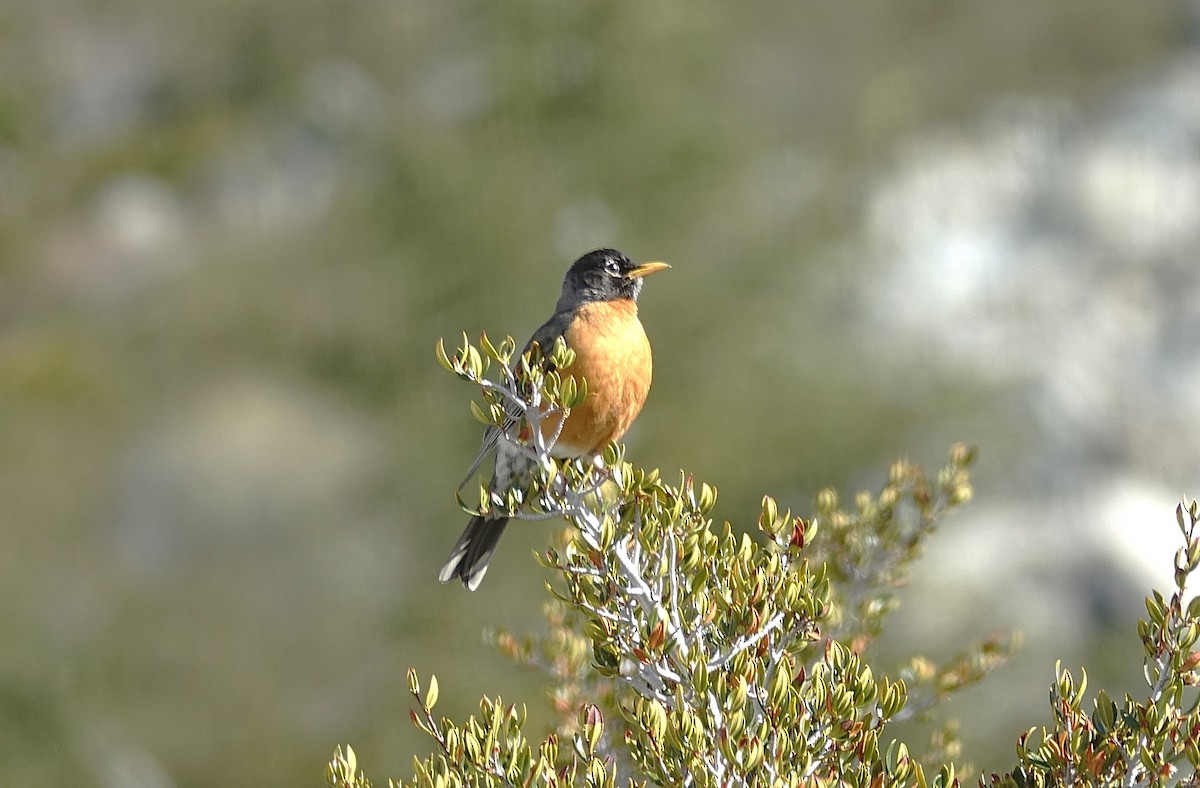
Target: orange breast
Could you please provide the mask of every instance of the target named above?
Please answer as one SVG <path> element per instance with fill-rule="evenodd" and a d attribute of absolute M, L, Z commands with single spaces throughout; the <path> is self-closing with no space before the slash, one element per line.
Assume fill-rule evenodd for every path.
<path fill-rule="evenodd" d="M 574 362 L 564 373 L 586 380 L 587 395 L 583 403 L 571 410 L 552 452 L 559 457 L 587 456 L 602 451 L 608 442 L 620 439 L 638 415 L 647 397 L 652 377 L 651 348 L 637 314 L 636 303 L 630 300 L 588 303 L 579 309 L 565 337 L 568 345 L 576 354 Z M 549 423 L 549 433 L 557 425 Z"/>

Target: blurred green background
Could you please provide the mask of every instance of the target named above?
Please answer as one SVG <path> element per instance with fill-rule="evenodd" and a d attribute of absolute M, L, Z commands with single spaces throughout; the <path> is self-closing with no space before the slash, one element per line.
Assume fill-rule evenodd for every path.
<path fill-rule="evenodd" d="M 1137 86 L 1195 52 L 1195 4 L 1101 0 L 990 3 L 428 2 L 48 0 L 0 5 L 0 620 L 0 785 L 180 786 L 318 784 L 333 745 L 350 741 L 373 778 L 408 775 L 412 756 L 431 748 L 408 724 L 404 669 L 440 675 L 443 713 L 464 717 L 484 693 L 529 702 L 535 721 L 546 720 L 541 677 L 514 668 L 480 642 L 484 627 L 536 628 L 545 579 L 528 554 L 548 541 L 550 524 L 510 532 L 479 594 L 436 584 L 436 573 L 465 520 L 451 495 L 480 437 L 464 388 L 434 362 L 434 341 L 464 331 L 523 339 L 548 316 L 568 263 L 600 244 L 675 266 L 649 283 L 640 303 L 656 352 L 655 390 L 628 442 L 631 459 L 672 476 L 681 467 L 720 487 L 719 517 L 749 524 L 766 491 L 806 514 L 817 489 L 875 487 L 899 454 L 936 466 L 954 439 L 981 446 L 978 499 L 990 516 L 946 526 L 1002 553 L 1041 551 L 994 536 L 1009 526 L 1054 533 L 1058 515 L 1004 508 L 1013 501 L 1056 500 L 1070 436 L 1048 448 L 1032 383 L 943 359 L 942 344 L 980 331 L 975 310 L 922 335 L 884 298 L 920 284 L 873 222 L 896 226 L 876 197 L 908 165 L 978 150 L 1012 102 L 1072 116 L 1043 146 L 1052 158 L 1115 117 L 1145 118 Z M 967 762 L 1003 768 L 1018 732 L 1042 721 L 1054 656 L 1085 665 L 1115 690 L 1136 687 L 1140 653 L 1133 629 L 1144 583 L 1114 584 L 1119 572 L 1065 560 L 1033 569 L 1071 588 L 1101 588 L 1067 613 L 988 579 L 988 548 L 968 561 L 958 549 L 918 564 L 919 582 L 880 659 L 917 650 L 944 657 L 955 643 L 1010 624 L 1026 629 L 1027 655 L 961 703 Z M 965 620 L 949 616 L 950 589 L 983 578 Z M 1021 285 L 993 265 L 995 281 L 1038 293 L 1038 276 Z M 1020 214 L 1055 222 L 1055 199 Z M 1166 529 L 1175 500 L 1150 498 Z M 906 209 L 925 203 L 892 189 Z"/>

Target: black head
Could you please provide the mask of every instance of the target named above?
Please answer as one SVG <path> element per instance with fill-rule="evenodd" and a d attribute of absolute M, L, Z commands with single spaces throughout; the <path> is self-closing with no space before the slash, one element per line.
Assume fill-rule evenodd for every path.
<path fill-rule="evenodd" d="M 578 259 L 567 272 L 558 306 L 559 310 L 574 308 L 582 303 L 625 299 L 636 300 L 641 290 L 643 277 L 670 267 L 664 262 L 650 262 L 639 265 L 624 254 L 614 249 L 600 249 L 591 252 Z"/>

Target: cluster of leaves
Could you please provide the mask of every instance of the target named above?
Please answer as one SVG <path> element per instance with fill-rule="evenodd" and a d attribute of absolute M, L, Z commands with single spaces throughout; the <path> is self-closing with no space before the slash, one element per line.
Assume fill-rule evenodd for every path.
<path fill-rule="evenodd" d="M 968 469 L 976 457 L 972 448 L 961 444 L 951 447 L 950 464 L 931 479 L 920 467 L 906 460 L 895 461 L 888 470 L 888 480 L 877 496 L 858 492 L 852 512 L 839 509 L 837 492 L 827 488 L 816 495 L 814 524 L 822 527 L 822 538 L 815 540 L 807 552 L 808 560 L 824 567 L 832 581 L 834 617 L 825 634 L 861 655 L 881 633 L 887 616 L 899 606 L 896 590 L 903 585 L 925 539 L 932 535 L 940 519 L 952 509 L 970 501 L 972 494 Z M 976 682 L 1005 661 L 1020 644 L 1013 632 L 997 632 L 984 640 L 969 645 L 953 659 L 939 665 L 918 654 L 897 672 L 907 686 L 908 703 L 895 719 L 906 719 L 927 710 L 953 693 Z M 945 753 L 958 749 L 952 729 L 940 730 L 936 749 Z"/>
<path fill-rule="evenodd" d="M 1090 715 L 1084 708 L 1086 673 L 1078 681 L 1058 664 L 1050 696 L 1054 728 L 1030 729 L 1017 741 L 1021 766 L 1005 776 L 992 775 L 990 784 L 1000 786 L 1159 786 L 1174 780 L 1179 785 L 1200 786 L 1200 650 L 1195 650 L 1200 634 L 1200 596 L 1187 601 L 1187 581 L 1200 565 L 1200 533 L 1197 503 L 1193 500 L 1186 510 L 1181 503 L 1175 515 L 1185 543 L 1174 556 L 1174 589 L 1168 599 L 1156 590 L 1146 600 L 1148 618 L 1139 622 L 1138 631 L 1145 653 L 1144 665 L 1149 694 L 1141 702 L 1127 694 L 1118 705 L 1103 689 L 1096 693 Z"/>
<path fill-rule="evenodd" d="M 438 357 L 449 370 L 480 387 L 484 402 L 471 408 L 478 418 L 527 450 L 539 471 L 502 500 L 481 491 L 480 508 L 500 506 L 518 518 L 563 517 L 571 526 L 539 560 L 559 577 L 545 610 L 550 630 L 543 636 L 492 635 L 502 653 L 549 672 L 558 729 L 535 744 L 524 735 L 525 708 L 484 698 L 478 715 L 461 724 L 435 716 L 436 677 L 423 695 L 416 674 L 410 671 L 414 723 L 436 743 L 437 754 L 415 763 L 413 786 L 512 785 L 874 786 L 959 784 L 952 758 L 958 750 L 952 727 L 940 729 L 922 756 L 888 735 L 888 724 L 926 711 L 948 695 L 981 678 L 1008 656 L 1014 640 L 1000 635 L 976 644 L 943 666 L 917 657 L 888 678 L 868 666 L 865 654 L 896 604 L 895 589 L 941 517 L 972 497 L 968 470 L 974 452 L 956 445 L 946 468 L 932 476 L 910 462 L 896 462 L 878 494 L 860 493 L 847 511 L 831 489 L 819 493 L 812 518 L 795 517 L 766 496 L 757 519 L 758 540 L 710 520 L 717 490 L 684 474 L 675 485 L 624 461 L 620 447 L 609 447 L 603 465 L 552 460 L 553 420 L 587 395 L 585 385 L 555 372 L 569 365 L 569 351 L 561 346 L 515 359 L 511 338 L 497 347 L 483 337 L 478 350 L 465 339 L 452 356 L 439 346 Z M 1082 690 L 1063 672 L 1053 690 L 1057 729 L 1021 738 L 1019 769 L 990 781 L 1004 785 L 1099 785 L 1119 773 L 1125 784 L 1155 784 L 1181 757 L 1196 759 L 1195 708 L 1183 711 L 1184 686 L 1195 683 L 1196 604 L 1183 613 L 1183 585 L 1198 560 L 1194 504 L 1187 546 L 1177 559 L 1178 589 L 1169 602 L 1159 597 L 1142 629 L 1154 691 L 1148 704 L 1117 707 L 1103 696 L 1091 718 L 1080 712 Z M 348 747 L 335 753 L 326 776 L 334 788 L 369 786 Z"/>
<path fill-rule="evenodd" d="M 587 395 L 586 382 L 559 373 L 574 361 L 574 354 L 560 337 L 552 347 L 544 349 L 535 344 L 514 359 L 516 342 L 509 336 L 496 347 L 484 333 L 480 338 L 480 348 L 473 347 L 464 333 L 462 344 L 452 357 L 447 355 L 443 342 L 436 344 L 436 356 L 443 367 L 479 387 L 483 402 L 470 401 L 472 414 L 484 425 L 499 432 L 499 439 L 525 450 L 533 470 L 522 482 L 506 490 L 490 490 L 480 484 L 477 505 L 457 499 L 463 509 L 472 514 L 498 511 L 517 519 L 542 519 L 559 516 L 550 485 L 554 482 L 560 492 L 564 482 L 550 453 L 570 409 L 579 405 Z M 494 362 L 498 362 L 498 381 L 487 378 Z M 476 471 L 481 457 L 468 473 L 464 485 Z M 598 489 L 598 482 L 592 482 L 590 488 L 593 493 Z"/>

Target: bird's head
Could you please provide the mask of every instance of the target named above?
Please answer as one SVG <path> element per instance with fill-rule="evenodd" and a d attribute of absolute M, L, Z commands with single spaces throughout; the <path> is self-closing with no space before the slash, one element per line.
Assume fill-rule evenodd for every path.
<path fill-rule="evenodd" d="M 599 249 L 582 256 L 571 266 L 564 279 L 562 295 L 559 301 L 559 309 L 574 307 L 584 303 L 627 299 L 635 301 L 641 290 L 644 277 L 670 267 L 664 262 L 648 262 L 639 265 L 623 253 L 613 249 Z"/>

